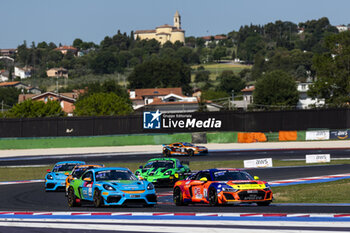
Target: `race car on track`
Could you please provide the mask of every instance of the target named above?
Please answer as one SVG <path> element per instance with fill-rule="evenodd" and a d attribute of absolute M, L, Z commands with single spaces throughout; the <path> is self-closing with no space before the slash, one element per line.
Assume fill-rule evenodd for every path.
<path fill-rule="evenodd" d="M 191 156 L 195 155 L 206 154 L 208 153 L 208 149 L 206 147 L 202 146 L 196 146 L 190 143 L 182 142 L 177 142 L 179 143 L 174 143 L 166 145 L 165 143 L 163 146 L 163 154 L 166 158 L 167 157 L 174 155 L 186 155 Z"/>
<path fill-rule="evenodd" d="M 65 175 L 67 175 L 66 182 L 66 197 L 68 194 L 68 188 L 71 181 L 71 180 L 79 178 L 86 170 L 96 168 L 100 168 L 105 166 L 101 164 L 84 164 L 82 165 L 76 165 L 73 169 L 70 175 L 69 172 L 66 172 Z"/>
<path fill-rule="evenodd" d="M 173 199 L 175 204 L 179 206 L 182 205 L 186 205 L 190 203 L 205 203 L 214 206 L 219 204 L 254 203 L 260 206 L 267 206 L 272 202 L 273 196 L 270 186 L 267 182 L 259 181 L 257 177 L 253 177 L 245 171 L 237 169 L 227 168 L 223 169 L 215 169 L 203 170 L 196 173 L 184 180 L 179 181 L 175 183 L 173 191 Z"/>
<path fill-rule="evenodd" d="M 191 172 L 189 166 L 175 158 L 155 158 L 148 161 L 145 166 L 140 166 L 140 169 L 136 170 L 135 175 L 144 180 L 151 182 L 157 186 L 173 186 L 177 180 L 181 180 L 186 178 L 186 174 Z"/>
<path fill-rule="evenodd" d="M 98 168 L 88 170 L 79 178 L 71 181 L 68 191 L 68 204 L 70 207 L 79 206 L 84 202 L 92 202 L 96 208 L 105 205 L 122 205 L 137 204 L 150 207 L 155 205 L 157 202 L 157 198 L 154 186 L 151 182 L 145 181 L 140 181 L 128 168 L 110 167 Z"/>
<path fill-rule="evenodd" d="M 64 191 L 66 186 L 66 181 L 67 175 L 69 175 L 72 171 L 75 166 L 85 164 L 85 162 L 83 161 L 62 161 L 55 164 L 52 170 L 48 169 L 47 172 L 48 172 L 45 177 L 45 191 L 53 191 L 60 190 Z"/>

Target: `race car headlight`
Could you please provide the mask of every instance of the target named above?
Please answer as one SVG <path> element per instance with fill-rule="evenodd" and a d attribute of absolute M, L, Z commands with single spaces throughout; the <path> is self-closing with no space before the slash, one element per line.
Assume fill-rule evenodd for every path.
<path fill-rule="evenodd" d="M 151 183 L 149 183 L 147 187 L 147 190 L 153 190 L 154 189 L 154 185 Z"/>
<path fill-rule="evenodd" d="M 267 183 L 265 185 L 264 191 L 268 191 L 271 190 L 271 186 Z"/>
<path fill-rule="evenodd" d="M 109 191 L 115 191 L 117 190 L 113 187 L 107 184 L 105 184 L 104 183 L 103 188 Z"/>
<path fill-rule="evenodd" d="M 170 171 L 168 171 L 163 174 L 165 175 L 171 175 L 172 172 Z"/>
<path fill-rule="evenodd" d="M 223 186 L 222 191 L 227 192 L 237 192 L 238 190 L 233 188 L 225 187 L 224 188 Z"/>
<path fill-rule="evenodd" d="M 48 181 L 49 180 L 53 180 L 53 176 L 49 174 L 47 176 Z"/>

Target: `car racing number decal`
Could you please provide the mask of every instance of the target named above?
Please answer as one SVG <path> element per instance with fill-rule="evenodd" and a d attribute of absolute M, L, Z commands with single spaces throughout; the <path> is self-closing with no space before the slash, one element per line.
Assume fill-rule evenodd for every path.
<path fill-rule="evenodd" d="M 199 187 L 194 187 L 194 194 L 195 198 L 201 199 L 202 197 L 203 199 L 203 196 L 201 192 L 201 188 Z"/>

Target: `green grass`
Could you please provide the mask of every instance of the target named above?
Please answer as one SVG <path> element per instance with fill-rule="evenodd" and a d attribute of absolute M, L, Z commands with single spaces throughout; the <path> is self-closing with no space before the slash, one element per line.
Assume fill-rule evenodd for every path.
<path fill-rule="evenodd" d="M 40 167 L 0 167 L 0 181 L 30 180 L 33 179 L 44 179 L 47 169 L 51 169 L 54 164 Z M 214 168 L 243 168 L 243 160 L 231 160 L 229 161 L 198 161 L 190 162 L 190 167 L 192 171 Z M 144 165 L 144 162 L 134 163 L 118 162 L 120 163 L 104 163 L 108 167 L 125 167 L 129 168 L 133 172 L 137 170 L 140 165 Z M 305 161 L 287 161 L 273 160 L 273 167 L 286 166 L 306 166 Z M 334 161 L 331 161 L 331 163 L 326 163 L 330 165 L 341 164 L 350 164 L 350 160 L 338 160 Z M 309 164 L 312 165 L 321 165 L 319 164 Z M 102 163 L 104 162 L 96 162 L 98 163 Z M 262 176 L 261 179 L 265 179 Z"/>
<path fill-rule="evenodd" d="M 216 63 L 212 64 L 203 64 L 191 66 L 192 69 L 196 71 L 199 66 L 203 66 L 205 69 L 206 70 L 210 72 L 210 80 L 211 80 L 215 81 L 217 77 L 218 76 L 225 70 L 229 70 L 235 72 L 233 73 L 237 74 L 244 69 L 251 69 L 251 66 L 247 65 L 236 64 L 226 63 Z M 191 80 L 193 81 L 195 76 L 194 72 L 191 76 Z"/>
<path fill-rule="evenodd" d="M 278 187 L 273 187 L 272 190 L 275 198 L 274 203 L 350 203 L 350 197 L 349 195 L 350 191 L 350 179 L 344 179 L 340 180 L 331 182 L 310 184 L 304 184 L 288 186 Z"/>

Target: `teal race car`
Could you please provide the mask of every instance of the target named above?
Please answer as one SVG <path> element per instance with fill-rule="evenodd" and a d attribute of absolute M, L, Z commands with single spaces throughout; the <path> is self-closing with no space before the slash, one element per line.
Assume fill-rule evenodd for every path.
<path fill-rule="evenodd" d="M 67 199 L 69 207 L 79 206 L 84 202 L 93 203 L 95 207 L 107 206 L 142 205 L 146 207 L 154 206 L 157 202 L 156 192 L 153 184 L 149 182 L 140 180 L 127 168 L 113 167 L 107 167 L 105 168 L 96 168 L 88 170 L 79 178 L 72 180 L 69 186 Z"/>
<path fill-rule="evenodd" d="M 175 158 L 155 158 L 148 161 L 145 166 L 140 166 L 140 168 L 135 171 L 135 175 L 142 179 L 146 180 L 153 183 L 157 186 L 173 186 L 176 181 L 184 179 L 187 177 L 188 173 L 190 174 L 191 171 L 188 165 L 182 162 Z"/>

